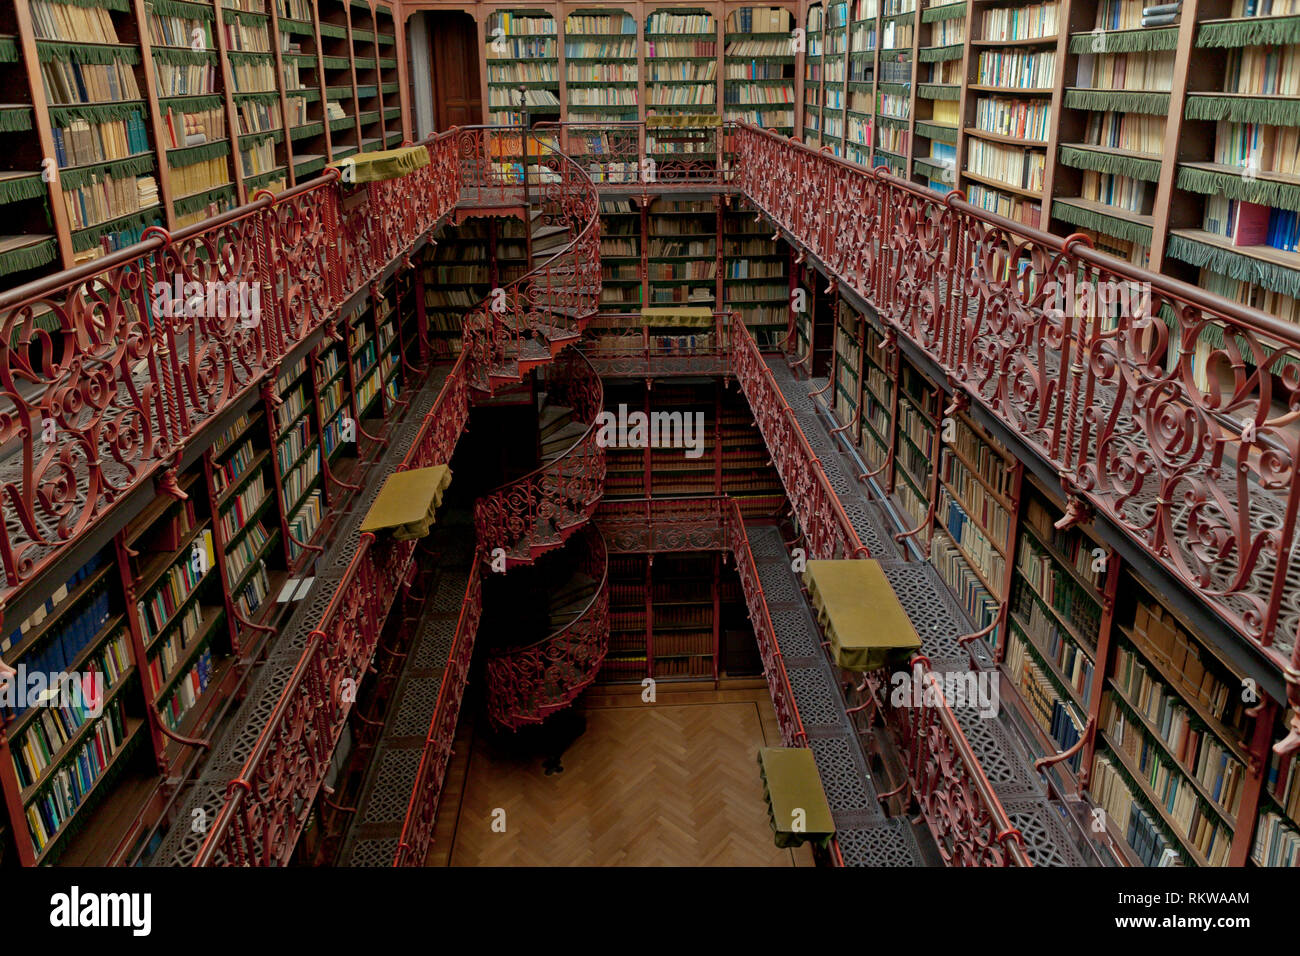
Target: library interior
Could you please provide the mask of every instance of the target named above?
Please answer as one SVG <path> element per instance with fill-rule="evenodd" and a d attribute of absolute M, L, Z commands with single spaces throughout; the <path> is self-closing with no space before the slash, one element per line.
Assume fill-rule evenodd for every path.
<path fill-rule="evenodd" d="M 5 0 L 0 13 L 0 502 L 0 867 L 320 867 L 563 866 L 1264 868 L 1300 862 L 1300 0 L 627 0 Z"/>

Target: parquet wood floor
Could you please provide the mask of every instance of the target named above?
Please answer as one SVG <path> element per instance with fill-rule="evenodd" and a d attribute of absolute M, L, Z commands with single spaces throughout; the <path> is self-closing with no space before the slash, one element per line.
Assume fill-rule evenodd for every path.
<path fill-rule="evenodd" d="M 564 752 L 562 773 L 545 776 L 540 757 L 524 758 L 508 753 L 482 733 L 475 734 L 463 780 L 463 791 L 442 802 L 437 843 L 429 864 L 519 866 L 611 865 L 640 866 L 774 866 L 813 865 L 809 849 L 780 850 L 773 846 L 756 760 L 759 746 L 780 744 L 767 688 L 746 687 L 679 691 L 661 685 L 656 703 L 643 703 L 637 692 L 597 687 L 586 698 L 587 731 Z M 493 810 L 505 810 L 505 832 L 493 832 Z M 458 810 L 453 835 L 447 819 Z"/>

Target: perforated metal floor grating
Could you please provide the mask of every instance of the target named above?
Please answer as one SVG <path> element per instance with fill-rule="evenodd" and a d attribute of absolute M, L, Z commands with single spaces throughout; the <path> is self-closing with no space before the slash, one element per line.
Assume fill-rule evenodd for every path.
<path fill-rule="evenodd" d="M 213 734 L 213 746 L 197 776 L 189 783 L 178 803 L 177 821 L 145 864 L 155 866 L 190 865 L 205 839 L 205 826 L 191 827 L 190 821 L 212 822 L 221 808 L 229 782 L 238 775 L 276 705 L 330 599 L 360 540 L 358 527 L 386 478 L 404 458 L 447 377 L 451 365 L 433 366 L 422 388 L 411 396 L 409 408 L 387 437 L 389 444 L 369 470 L 362 491 L 351 498 L 338 520 L 338 525 L 324 555 L 299 577 L 316 576 L 308 596 L 297 604 L 287 622 L 275 630 L 264 659 L 253 667 L 245 699 Z"/>
<path fill-rule="evenodd" d="M 923 561 L 907 561 L 891 536 L 898 530 L 879 503 L 868 498 L 867 486 L 855 479 L 858 465 L 841 450 L 811 394 L 826 382 L 795 379 L 783 356 L 766 356 L 767 364 L 863 543 L 879 561 L 922 640 L 922 648 L 936 672 L 969 670 L 971 655 L 984 672 L 996 667 L 994 655 L 983 641 L 974 642 L 970 656 L 956 639 L 977 630 L 933 566 Z M 1044 786 L 1018 736 L 1006 724 L 1005 709 L 996 721 L 980 717 L 974 707 L 954 707 L 954 712 L 991 783 L 1015 824 L 1021 828 L 1030 857 L 1038 865 L 1088 866 L 1095 861 L 1078 847 L 1078 833 L 1065 822 L 1060 805 L 1046 798 Z M 824 720 L 833 706 L 844 706 L 837 686 L 819 684 L 807 670 L 790 670 L 790 680 L 804 721 L 805 694 L 809 713 Z M 784 654 L 806 656 L 807 640 L 795 614 L 773 611 L 773 619 Z M 870 831 L 851 831 L 840 834 L 841 851 L 849 864 L 850 852 L 859 853 L 878 844 L 858 834 Z M 766 562 L 776 560 L 775 548 L 785 553 L 778 534 L 774 543 L 769 539 L 761 541 Z M 792 628 L 791 650 L 786 652 L 785 628 Z M 760 563 L 760 574 L 767 592 L 768 580 Z M 751 535 L 751 546 L 758 560 L 759 551 Z M 772 586 L 779 591 L 782 585 L 773 577 Z"/>

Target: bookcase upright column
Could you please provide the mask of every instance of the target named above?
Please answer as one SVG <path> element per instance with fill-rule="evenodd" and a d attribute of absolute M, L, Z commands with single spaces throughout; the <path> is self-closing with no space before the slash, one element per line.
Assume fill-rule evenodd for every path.
<path fill-rule="evenodd" d="M 288 519 L 288 504 L 285 500 L 283 491 L 282 468 L 279 460 L 277 431 L 275 413 L 278 396 L 276 392 L 276 381 L 280 374 L 281 365 L 277 364 L 271 371 L 270 375 L 262 388 L 263 416 L 269 437 L 270 459 L 274 493 L 276 497 L 276 509 L 281 529 L 281 543 L 286 566 L 292 574 L 294 566 Z"/>
<path fill-rule="evenodd" d="M 238 623 L 235 614 L 235 608 L 231 591 L 232 581 L 227 571 L 226 552 L 227 541 L 219 516 L 219 511 L 213 476 L 212 453 L 210 447 L 204 451 L 202 458 L 203 478 L 203 488 L 208 501 L 209 512 L 212 518 L 213 545 L 215 568 L 221 588 L 222 602 L 225 612 L 225 620 L 233 654 L 238 657 L 241 652 Z M 250 562 L 250 568 L 256 562 Z"/>
<path fill-rule="evenodd" d="M 1103 599 L 1093 671 L 1093 677 L 1087 704 L 1087 718 L 1095 721 L 1093 732 L 1088 735 L 1081 756 L 1079 777 L 1081 788 L 1089 786 L 1101 717 L 1100 713 L 1110 667 L 1111 649 L 1113 642 L 1115 607 L 1123 561 L 1115 551 L 1108 551 L 1106 558 L 1106 577 L 1103 587 Z M 1001 642 L 999 660 L 1004 659 L 1006 641 Z"/>
<path fill-rule="evenodd" d="M 22 788 L 16 774 L 12 749 L 4 724 L 0 722 L 0 794 L 3 798 L 20 863 L 24 868 L 35 865 L 36 855 L 21 798 Z"/>
<path fill-rule="evenodd" d="M 1005 660 L 1007 643 L 1006 636 L 1015 571 L 1015 562 L 1019 533 L 1019 519 L 1022 501 L 1024 478 L 1024 465 L 1017 459 L 1012 467 L 1011 507 L 1008 511 L 1009 523 L 1006 538 L 1006 547 L 1004 575 L 1001 584 L 1001 600 L 995 628 L 998 638 L 995 659 L 1000 663 Z"/>
<path fill-rule="evenodd" d="M 1259 821 L 1259 810 L 1269 766 L 1272 741 L 1272 730 L 1277 720 L 1279 706 L 1270 698 L 1264 697 L 1259 706 L 1259 712 L 1254 721 L 1252 739 L 1247 743 L 1251 760 L 1247 767 L 1227 867 L 1245 867 L 1249 861 L 1254 844 L 1255 829 Z"/>
<path fill-rule="evenodd" d="M 163 127 L 151 45 L 149 41 L 147 27 L 148 19 L 143 0 L 133 0 L 132 9 L 136 17 L 137 43 L 140 51 L 142 71 L 146 88 L 144 98 L 147 105 L 154 144 L 158 154 L 156 182 L 164 220 L 170 229 L 176 229 L 170 180 L 170 166 L 166 159 L 166 148 L 161 148 L 164 141 L 162 135 Z M 229 104 L 229 76 L 223 72 L 223 81 L 226 85 L 227 104 Z M 236 143 L 232 132 L 232 151 Z M 223 66 L 226 59 L 222 56 Z"/>
<path fill-rule="evenodd" d="M 138 596 L 130 569 L 129 553 L 125 543 L 125 530 L 114 536 L 113 546 L 124 596 L 124 615 L 128 630 L 135 667 L 140 676 L 140 685 L 145 704 L 144 709 L 158 775 L 167 776 L 168 770 L 165 753 L 166 741 L 161 729 L 161 721 L 156 709 L 155 700 L 157 693 L 149 667 L 137 606 Z"/>

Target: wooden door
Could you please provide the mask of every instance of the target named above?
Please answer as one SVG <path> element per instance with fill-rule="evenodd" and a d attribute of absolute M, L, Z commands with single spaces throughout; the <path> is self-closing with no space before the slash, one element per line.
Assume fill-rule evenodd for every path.
<path fill-rule="evenodd" d="M 435 127 L 439 132 L 454 126 L 483 124 L 484 116 L 479 75 L 480 53 L 478 48 L 476 26 L 471 16 L 462 12 L 429 13 L 435 117 Z"/>

